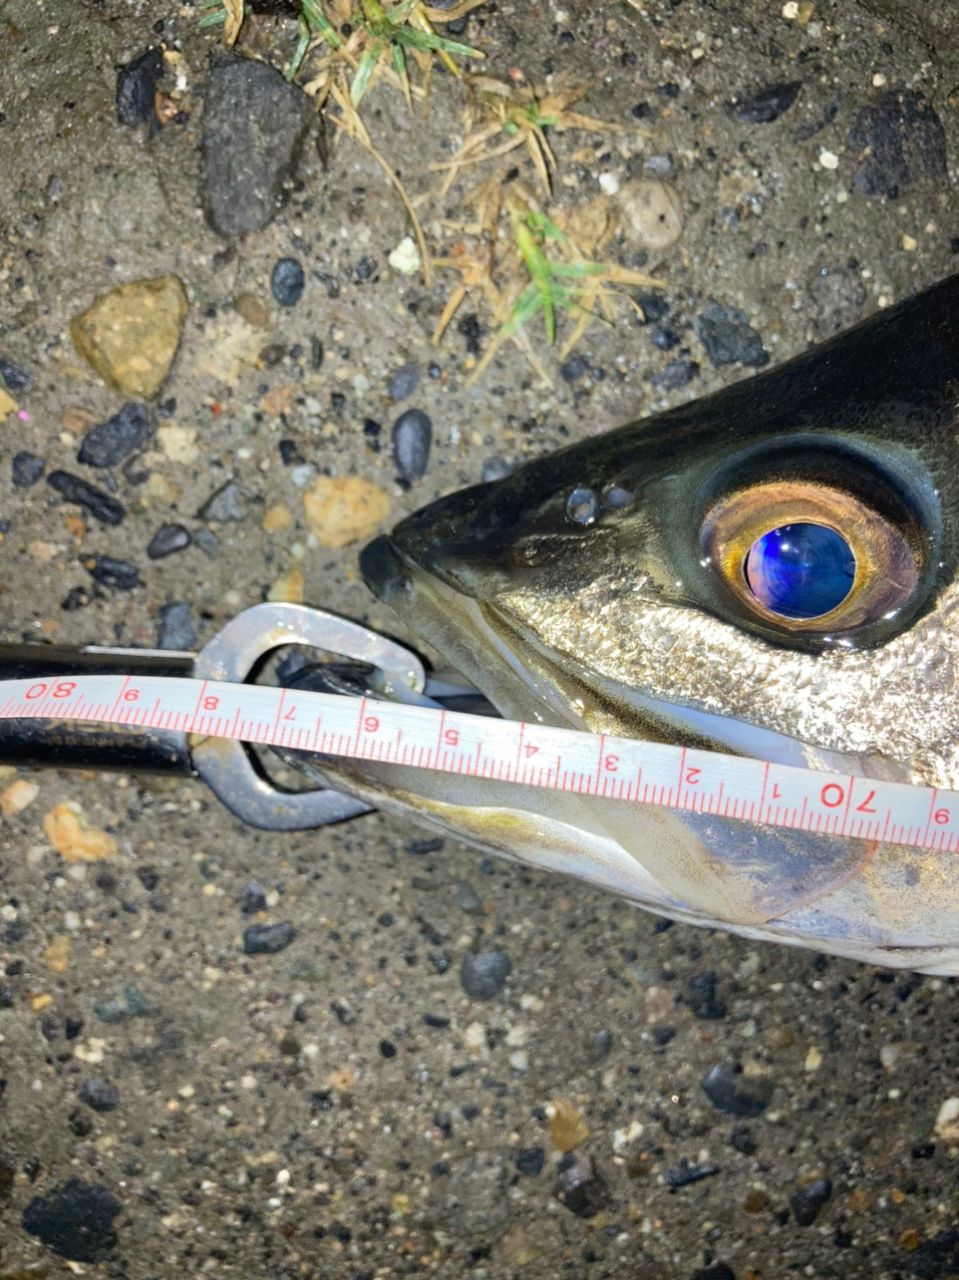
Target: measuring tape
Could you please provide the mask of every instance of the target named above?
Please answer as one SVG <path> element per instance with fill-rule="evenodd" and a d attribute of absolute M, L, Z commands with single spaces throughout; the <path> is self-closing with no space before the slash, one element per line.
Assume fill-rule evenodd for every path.
<path fill-rule="evenodd" d="M 144 729 L 151 728 L 426 769 L 626 803 L 650 805 L 821 834 L 955 852 L 959 846 L 959 792 L 774 764 L 715 752 L 357 697 L 214 680 L 108 675 L 0 682 L 0 719 L 50 719 L 98 722 Z"/>

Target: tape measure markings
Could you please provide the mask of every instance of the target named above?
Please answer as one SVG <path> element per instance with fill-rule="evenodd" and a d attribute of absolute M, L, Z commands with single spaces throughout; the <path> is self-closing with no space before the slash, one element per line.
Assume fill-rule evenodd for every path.
<path fill-rule="evenodd" d="M 953 852 L 959 849 L 959 793 L 772 763 L 722 753 L 351 696 L 186 677 L 79 676 L 0 682 L 0 719 L 62 719 L 162 729 L 446 772 L 627 803 L 644 804 L 810 832 Z"/>

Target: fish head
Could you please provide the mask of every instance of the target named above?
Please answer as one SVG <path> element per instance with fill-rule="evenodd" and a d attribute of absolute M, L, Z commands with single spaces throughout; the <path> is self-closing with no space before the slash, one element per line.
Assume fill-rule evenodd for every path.
<path fill-rule="evenodd" d="M 369 586 L 507 716 L 949 789 L 959 786 L 959 583 L 959 276 L 780 366 L 700 400 L 531 461 L 503 480 L 457 492 L 427 506 L 365 549 L 360 565 Z M 940 854 L 742 825 L 730 820 L 551 795 L 523 839 L 524 856 L 535 863 L 537 840 L 554 849 L 544 822 L 579 833 L 584 850 L 609 840 L 626 858 L 615 871 L 572 865 L 567 868 L 658 907 L 740 927 L 797 934 L 808 943 L 865 954 L 871 946 L 911 953 L 943 942 L 934 903 L 956 900 L 952 936 L 959 944 L 959 888 Z M 494 826 L 509 809 L 505 843 L 532 802 L 489 794 L 473 803 Z M 460 779 L 432 780 L 431 804 L 449 804 Z M 618 882 L 633 860 L 642 871 L 631 890 Z"/>

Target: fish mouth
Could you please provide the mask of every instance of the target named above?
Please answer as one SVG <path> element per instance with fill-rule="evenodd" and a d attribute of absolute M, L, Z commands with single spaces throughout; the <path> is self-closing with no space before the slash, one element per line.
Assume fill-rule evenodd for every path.
<path fill-rule="evenodd" d="M 516 542 L 505 522 L 513 513 L 500 502 L 499 483 L 462 490 L 422 508 L 363 549 L 360 558 L 361 573 L 370 589 L 385 602 L 417 637 L 441 654 L 446 663 L 469 681 L 507 718 L 621 735 L 629 738 L 757 757 L 767 762 L 905 780 L 903 771 L 889 761 L 815 748 L 782 732 L 657 697 L 602 676 L 563 653 L 545 647 L 496 600 L 497 590 L 508 586 L 507 559 Z"/>

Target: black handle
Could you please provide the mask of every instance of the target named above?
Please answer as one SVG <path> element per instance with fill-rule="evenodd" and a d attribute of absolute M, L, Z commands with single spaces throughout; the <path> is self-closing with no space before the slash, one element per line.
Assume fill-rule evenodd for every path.
<path fill-rule="evenodd" d="M 107 725 L 74 721 L 13 719 L 0 721 L 0 763 L 27 766 L 191 775 L 192 771 L 187 735 L 181 732 Z M 192 677 L 194 670 L 194 656 L 186 653 L 131 649 L 85 648 L 25 644 L 21 645 L 0 645 L 0 680 L 45 679 L 73 674 Z"/>

